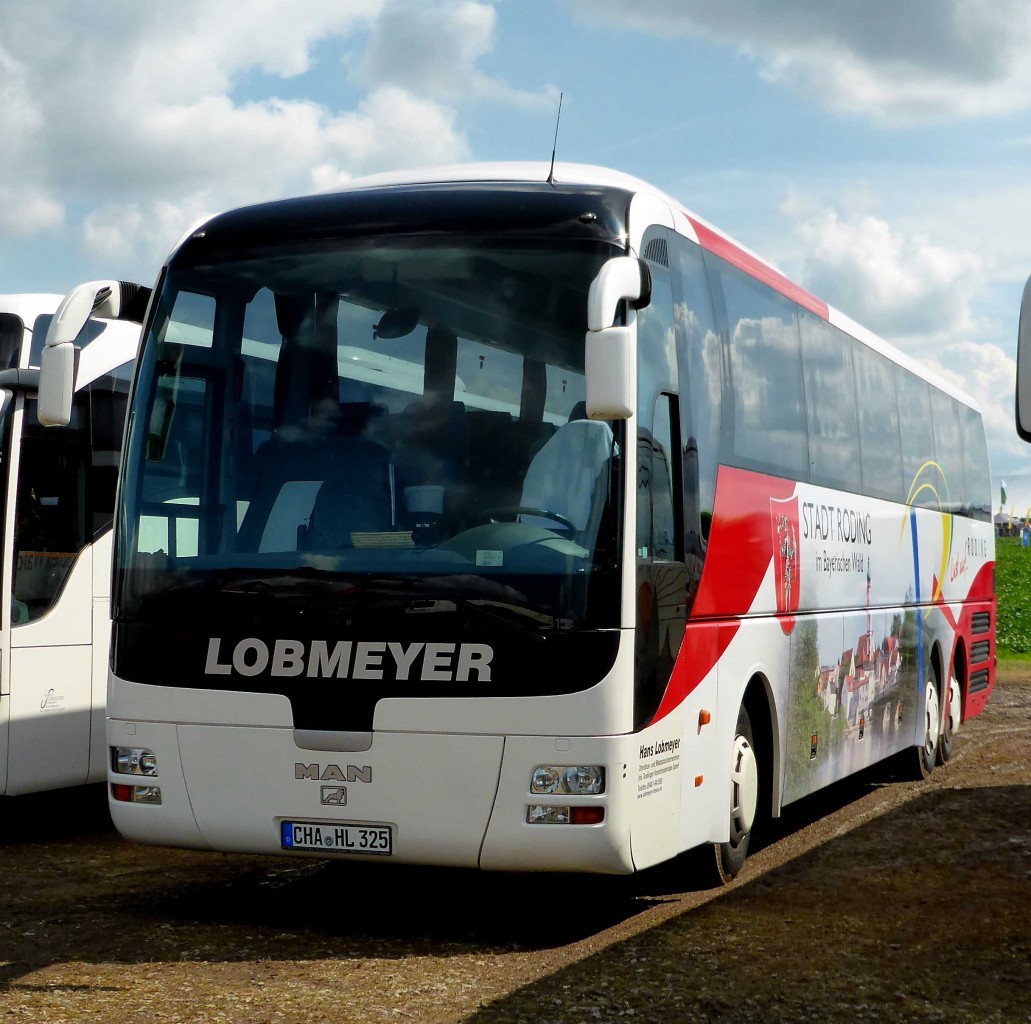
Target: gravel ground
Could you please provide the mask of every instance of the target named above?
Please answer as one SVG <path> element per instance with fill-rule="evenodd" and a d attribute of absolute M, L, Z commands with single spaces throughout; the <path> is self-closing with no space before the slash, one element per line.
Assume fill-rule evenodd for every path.
<path fill-rule="evenodd" d="M 0 801 L 0 1022 L 239 1022 L 245 1024 L 420 1022 L 544 1022 L 548 1024 L 740 1022 L 1030 1022 L 1031 1009 L 1031 665 L 1004 666 L 986 711 L 960 731 L 952 761 L 923 782 L 899 782 L 866 774 L 792 807 L 731 886 L 699 890 L 683 860 L 625 879 L 506 875 L 230 856 L 148 848 L 124 841 L 110 826 L 102 787 Z"/>

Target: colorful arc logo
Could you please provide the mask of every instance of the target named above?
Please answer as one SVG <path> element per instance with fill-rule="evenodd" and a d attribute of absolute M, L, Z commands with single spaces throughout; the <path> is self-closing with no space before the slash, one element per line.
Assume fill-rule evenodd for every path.
<path fill-rule="evenodd" d="M 921 496 L 925 496 L 924 505 L 930 505 L 926 500 L 926 495 L 930 495 L 939 512 L 947 513 L 951 506 L 951 499 L 946 475 L 941 465 L 933 460 L 927 460 L 922 464 L 914 475 L 907 496 L 906 502 L 910 509 Z M 942 583 L 945 579 L 953 540 L 953 526 L 951 514 L 945 514 L 942 520 L 941 550 L 938 571 L 935 575 L 931 604 L 935 604 L 940 600 Z M 917 544 L 916 529 L 917 518 L 907 511 L 900 524 L 900 541 L 908 518 L 912 520 L 914 552 Z"/>

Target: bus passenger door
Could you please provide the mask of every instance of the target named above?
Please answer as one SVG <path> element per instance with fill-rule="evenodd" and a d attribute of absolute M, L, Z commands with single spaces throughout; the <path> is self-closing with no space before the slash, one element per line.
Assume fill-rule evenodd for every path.
<path fill-rule="evenodd" d="M 10 549 L 11 532 L 5 510 L 9 505 L 8 469 L 10 462 L 11 440 L 11 424 L 15 402 L 13 392 L 7 388 L 0 390 L 0 475 L 0 595 L 0 797 L 7 792 L 8 741 L 10 720 L 10 600 L 10 559 L 1 556 Z M 0 313 L 0 343 L 7 347 L 13 344 L 20 345 L 22 332 L 21 322 L 11 314 Z"/>
<path fill-rule="evenodd" d="M 11 795 L 83 784 L 87 781 L 94 701 L 92 659 L 93 619 L 93 552 L 86 514 L 91 463 L 87 409 L 78 404 L 69 427 L 44 429 L 37 423 L 34 399 L 19 399 L 12 421 L 7 488 L 4 575 L 9 604 L 10 646 L 4 698 L 8 708 L 7 793 Z"/>

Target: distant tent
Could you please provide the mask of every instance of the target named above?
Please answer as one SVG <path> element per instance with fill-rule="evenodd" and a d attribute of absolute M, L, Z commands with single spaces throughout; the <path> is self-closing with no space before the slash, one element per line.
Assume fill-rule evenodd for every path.
<path fill-rule="evenodd" d="M 1001 511 L 995 514 L 993 522 L 996 528 L 1005 529 L 1018 529 L 1023 521 L 1020 517 L 1015 516 L 1010 513 Z"/>

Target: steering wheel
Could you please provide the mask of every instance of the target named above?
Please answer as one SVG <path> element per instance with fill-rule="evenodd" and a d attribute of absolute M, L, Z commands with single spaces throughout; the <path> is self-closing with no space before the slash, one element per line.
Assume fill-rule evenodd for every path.
<path fill-rule="evenodd" d="M 560 525 L 571 533 L 576 533 L 576 525 L 566 517 L 558 513 L 542 508 L 527 506 L 508 506 L 489 509 L 482 513 L 483 518 L 491 522 L 514 520 L 517 515 L 529 515 L 548 519 Z"/>

